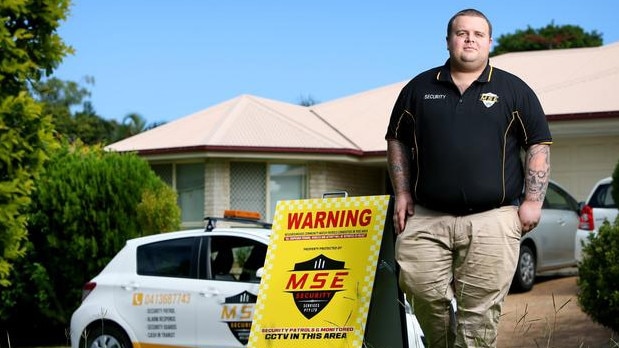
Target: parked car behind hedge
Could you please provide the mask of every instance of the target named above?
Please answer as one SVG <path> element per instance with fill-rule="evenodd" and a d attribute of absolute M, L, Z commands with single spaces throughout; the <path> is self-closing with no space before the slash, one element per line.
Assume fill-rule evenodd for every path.
<path fill-rule="evenodd" d="M 583 244 L 586 244 L 590 235 L 595 235 L 602 224 L 606 221 L 613 223 L 619 212 L 617 205 L 612 195 L 612 177 L 607 177 L 597 182 L 592 189 L 586 201 L 582 204 L 579 227 L 577 232 L 576 245 L 576 257 L 578 261 L 582 261 L 582 250 Z"/>

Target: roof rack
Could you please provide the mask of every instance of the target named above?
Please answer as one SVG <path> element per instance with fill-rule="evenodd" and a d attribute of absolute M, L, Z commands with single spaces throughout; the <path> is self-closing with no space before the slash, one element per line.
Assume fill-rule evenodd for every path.
<path fill-rule="evenodd" d="M 206 221 L 205 232 L 210 232 L 216 227 L 217 221 L 236 222 L 240 223 L 256 225 L 263 228 L 272 229 L 272 223 L 265 222 L 260 220 L 261 216 L 260 213 L 256 212 L 237 210 L 224 210 L 224 217 L 210 217 L 208 216 L 203 219 Z"/>

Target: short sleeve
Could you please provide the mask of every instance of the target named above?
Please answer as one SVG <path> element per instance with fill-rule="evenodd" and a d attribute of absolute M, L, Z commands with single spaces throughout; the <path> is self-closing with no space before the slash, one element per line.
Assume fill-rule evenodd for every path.
<path fill-rule="evenodd" d="M 413 115 L 410 110 L 413 110 L 412 106 L 413 100 L 411 97 L 410 88 L 410 83 L 401 90 L 392 110 L 388 127 L 385 137 L 386 141 L 396 140 L 401 142 L 408 146 L 412 145 L 412 137 L 414 129 L 414 120 Z"/>
<path fill-rule="evenodd" d="M 543 108 L 538 98 L 532 89 L 525 84 L 524 93 L 521 102 L 521 107 L 518 113 L 523 125 L 523 139 L 521 139 L 522 145 L 526 148 L 536 144 L 552 144 L 552 137 Z"/>

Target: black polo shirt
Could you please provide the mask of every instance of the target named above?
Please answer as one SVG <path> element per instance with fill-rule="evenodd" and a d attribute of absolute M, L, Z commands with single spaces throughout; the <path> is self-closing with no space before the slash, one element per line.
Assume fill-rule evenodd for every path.
<path fill-rule="evenodd" d="M 411 163 L 411 189 L 415 202 L 432 209 L 459 215 L 482 211 L 510 204 L 519 198 L 523 188 L 524 176 L 520 150 L 535 144 L 553 142 L 541 104 L 531 88 L 519 78 L 507 72 L 488 65 L 478 79 L 462 95 L 452 81 L 448 60 L 445 65 L 428 70 L 413 78 L 402 90 L 394 106 L 385 139 L 397 140 L 412 148 L 413 156 Z"/>

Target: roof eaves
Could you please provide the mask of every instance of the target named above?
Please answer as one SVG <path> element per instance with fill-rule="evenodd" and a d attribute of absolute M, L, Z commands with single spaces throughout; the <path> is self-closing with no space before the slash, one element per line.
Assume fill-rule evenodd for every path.
<path fill-rule="evenodd" d="M 285 147 L 233 146 L 202 145 L 200 146 L 194 146 L 170 148 L 146 149 L 148 150 L 127 151 L 137 153 L 138 155 L 145 156 L 167 154 L 177 154 L 203 152 L 254 153 L 284 153 L 297 154 L 301 153 L 306 154 L 322 154 L 345 155 L 360 157 L 366 155 L 363 151 L 356 149 L 324 148 L 305 148 Z"/>
<path fill-rule="evenodd" d="M 585 120 L 606 119 L 619 118 L 619 109 L 618 111 L 596 112 L 583 113 L 565 114 L 559 114 L 547 115 L 547 120 L 550 122 L 562 121 Z"/>

